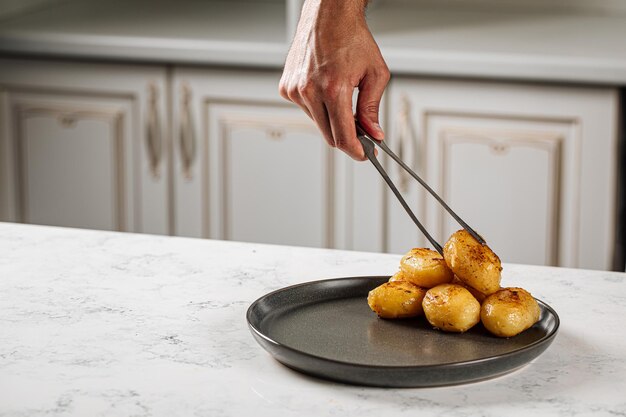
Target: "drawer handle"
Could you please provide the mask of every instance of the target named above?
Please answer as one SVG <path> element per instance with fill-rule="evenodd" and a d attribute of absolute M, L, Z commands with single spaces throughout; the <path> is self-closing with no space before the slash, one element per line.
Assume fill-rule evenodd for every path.
<path fill-rule="evenodd" d="M 159 178 L 159 167 L 162 154 L 162 139 L 159 113 L 158 108 L 158 88 L 153 82 L 149 87 L 147 123 L 147 130 L 146 143 L 151 172 L 154 178 Z"/>
<path fill-rule="evenodd" d="M 182 93 L 180 121 L 180 138 L 179 145 L 182 164 L 182 168 L 185 179 L 190 180 L 192 179 L 192 168 L 196 152 L 196 142 L 194 133 L 192 112 L 191 111 L 191 98 L 192 96 L 190 87 L 186 84 L 182 85 Z"/>
<path fill-rule="evenodd" d="M 402 160 L 410 167 L 414 169 L 414 152 L 410 152 L 414 148 L 412 138 L 412 130 L 410 118 L 410 104 L 407 96 L 403 95 L 401 99 L 401 103 L 398 118 L 398 150 L 397 155 Z M 399 176 L 398 187 L 402 192 L 407 192 L 411 178 L 409 174 L 399 166 L 398 167 Z"/>

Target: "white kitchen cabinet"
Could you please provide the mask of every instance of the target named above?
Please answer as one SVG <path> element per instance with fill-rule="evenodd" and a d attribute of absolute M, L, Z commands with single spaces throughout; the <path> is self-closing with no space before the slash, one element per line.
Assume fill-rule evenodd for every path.
<path fill-rule="evenodd" d="M 66 61 L 0 59 L 0 220 L 234 240 L 400 253 L 427 243 L 369 163 L 356 163 L 338 151 L 327 147 L 303 111 L 278 96 L 279 71 L 86 63 Z M 618 92 L 612 88 L 395 77 L 390 84 L 382 108 L 389 145 L 439 192 L 452 208 L 481 233 L 504 261 L 601 269 L 610 269 L 614 243 Z M 443 243 L 458 226 L 417 183 L 401 172 L 398 166 L 385 161 L 389 172 L 425 226 Z"/>
<path fill-rule="evenodd" d="M 0 63 L 0 203 L 1 219 L 29 223 L 113 230 L 159 233 L 168 233 L 168 190 L 166 84 L 165 68 L 156 67 L 2 59 Z"/>
<path fill-rule="evenodd" d="M 297 107 L 284 101 L 278 94 L 277 87 L 280 74 L 276 72 L 219 70 L 176 68 L 173 77 L 173 130 L 175 229 L 177 235 L 297 245 L 368 250 L 382 250 L 382 188 L 370 165 L 355 163 L 342 153 L 327 147 L 312 121 Z"/>
<path fill-rule="evenodd" d="M 470 81 L 395 79 L 389 93 L 390 145 L 401 152 L 424 178 L 462 218 L 479 231 L 505 262 L 511 262 L 602 269 L 610 269 L 614 238 L 618 95 L 616 90 L 607 88 L 584 88 Z M 427 244 L 391 194 L 387 193 L 385 231 L 387 250 L 402 253 L 412 246 Z M 407 196 L 419 217 L 441 243 L 459 226 L 416 182 L 409 182 Z M 402 179 L 396 170 L 391 170 L 396 179 Z"/>

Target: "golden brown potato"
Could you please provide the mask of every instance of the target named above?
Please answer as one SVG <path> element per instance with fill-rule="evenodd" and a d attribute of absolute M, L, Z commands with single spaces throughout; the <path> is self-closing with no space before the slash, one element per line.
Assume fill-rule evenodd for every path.
<path fill-rule="evenodd" d="M 449 239 L 444 247 L 444 257 L 447 264 L 452 271 L 466 284 L 486 295 L 492 294 L 500 289 L 501 271 L 502 269 L 500 260 L 496 254 L 486 245 L 482 245 L 477 241 L 466 231 L 463 229 L 454 233 Z"/>
<path fill-rule="evenodd" d="M 459 278 L 455 275 L 454 278 L 451 283 L 454 284 L 459 285 L 467 289 L 474 297 L 480 303 L 482 303 L 487 296 L 487 295 L 477 290 L 466 284 Z"/>
<path fill-rule="evenodd" d="M 405 255 L 401 260 L 400 269 L 405 280 L 424 288 L 431 288 L 437 285 L 450 282 L 454 276 L 452 272 L 441 255 L 437 252 L 433 250 L 425 248 L 414 248 Z"/>
<path fill-rule="evenodd" d="M 402 271 L 399 271 L 390 277 L 389 282 L 400 281 L 405 281 Z"/>
<path fill-rule="evenodd" d="M 408 282 L 404 281 L 386 282 L 368 293 L 368 304 L 373 311 L 383 318 L 402 318 L 419 316 L 423 313 L 422 302 L 427 290 Z"/>
<path fill-rule="evenodd" d="M 483 303 L 481 310 L 481 319 L 484 326 L 493 334 L 500 337 L 509 337 L 514 336 L 529 328 L 539 320 L 540 316 L 540 307 L 536 301 L 529 292 L 521 288 L 513 287 L 509 288 L 504 288 L 487 297 Z"/>
<path fill-rule="evenodd" d="M 468 290 L 460 285 L 450 284 L 443 284 L 428 290 L 423 301 L 423 309 L 426 317 L 430 324 L 437 328 L 451 332 L 464 332 L 468 330 L 480 321 L 480 304 Z"/>

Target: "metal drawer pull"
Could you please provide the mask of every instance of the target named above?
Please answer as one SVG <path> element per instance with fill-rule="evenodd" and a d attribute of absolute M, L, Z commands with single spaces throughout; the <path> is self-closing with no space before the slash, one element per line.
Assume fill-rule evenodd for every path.
<path fill-rule="evenodd" d="M 190 180 L 192 179 L 192 166 L 195 158 L 196 150 L 196 145 L 191 108 L 191 90 L 187 84 L 182 85 L 182 95 L 180 121 L 180 136 L 179 145 L 182 164 L 182 169 L 185 179 Z"/>
<path fill-rule="evenodd" d="M 162 137 L 158 107 L 158 87 L 152 82 L 149 87 L 147 120 L 146 129 L 146 139 L 147 150 L 151 172 L 154 178 L 160 178 L 159 169 L 162 153 Z"/>
<path fill-rule="evenodd" d="M 413 154 L 412 132 L 410 122 L 410 110 L 408 98 L 403 95 L 400 111 L 398 117 L 398 134 L 399 138 L 398 143 L 398 157 L 406 162 L 407 166 L 413 166 Z M 399 183 L 397 188 L 406 193 L 411 177 L 399 164 L 398 166 Z M 407 154 L 411 156 L 410 160 L 407 160 Z"/>

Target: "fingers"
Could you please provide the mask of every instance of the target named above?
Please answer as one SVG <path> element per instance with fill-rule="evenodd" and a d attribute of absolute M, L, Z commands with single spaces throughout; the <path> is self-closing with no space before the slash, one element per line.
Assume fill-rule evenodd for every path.
<path fill-rule="evenodd" d="M 362 146 L 356 135 L 352 105 L 353 84 L 335 81 L 328 81 L 321 83 L 306 82 L 302 84 L 297 84 L 288 80 L 281 80 L 279 90 L 282 97 L 296 104 L 304 110 L 310 118 L 314 120 L 326 141 L 330 146 L 339 148 L 355 160 L 362 161 L 366 159 Z M 378 123 L 378 115 L 381 97 L 389 79 L 388 72 L 363 78 L 359 86 L 360 90 L 357 105 L 357 116 L 364 127 L 371 135 L 378 139 L 384 139 L 384 134 Z"/>
<path fill-rule="evenodd" d="M 324 105 L 321 101 L 317 101 L 314 103 L 309 103 L 308 105 L 312 115 L 312 119 L 314 120 L 328 145 L 332 147 L 336 147 L 335 139 L 334 141 L 333 137 L 328 112 Z"/>
<path fill-rule="evenodd" d="M 294 86 L 291 80 L 287 79 L 285 74 L 282 75 L 279 85 L 279 93 L 285 100 L 290 101 L 297 105 L 311 118 L 313 118 L 309 110 L 304 103 L 302 99 L 296 86 Z"/>
<path fill-rule="evenodd" d="M 299 106 L 311 119 L 315 120 L 310 110 L 307 105 L 299 94 L 293 92 L 289 94 L 289 101 L 290 101 Z"/>
<path fill-rule="evenodd" d="M 280 95 L 287 100 L 297 104 L 316 124 L 326 142 L 330 147 L 335 147 L 335 142 L 332 135 L 328 114 L 319 94 L 316 93 L 312 84 L 304 85 L 300 86 L 294 83 L 290 85 L 282 78 L 279 87 Z"/>
<path fill-rule="evenodd" d="M 332 134 L 336 146 L 357 161 L 361 161 L 365 160 L 365 155 L 361 143 L 357 138 L 353 112 L 352 109 L 352 94 L 353 88 L 347 83 L 333 89 L 333 87 L 327 88 L 325 104 L 329 115 Z"/>
<path fill-rule="evenodd" d="M 385 65 L 384 67 L 368 73 L 361 81 L 359 85 L 359 92 L 357 102 L 357 119 L 369 134 L 375 138 L 380 140 L 384 139 L 384 133 L 379 123 L 379 112 L 381 99 L 390 78 L 390 74 Z"/>

